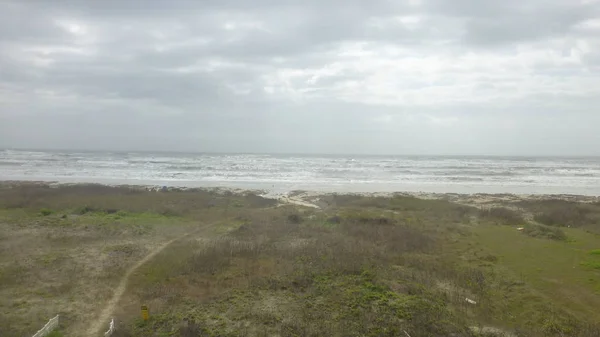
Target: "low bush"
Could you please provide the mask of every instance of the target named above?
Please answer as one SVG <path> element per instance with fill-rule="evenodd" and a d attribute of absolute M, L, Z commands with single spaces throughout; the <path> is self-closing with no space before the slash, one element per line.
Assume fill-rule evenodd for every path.
<path fill-rule="evenodd" d="M 45 208 L 44 208 L 40 210 L 41 215 L 46 216 L 48 216 L 54 213 L 53 210 Z"/>
<path fill-rule="evenodd" d="M 296 214 L 291 214 L 287 216 L 287 221 L 292 224 L 300 224 L 302 221 L 302 219 L 300 215 Z"/>
<path fill-rule="evenodd" d="M 483 218 L 488 219 L 495 222 L 508 225 L 517 225 L 524 224 L 525 220 L 522 215 L 518 212 L 514 210 L 503 207 L 493 207 L 493 208 L 481 210 L 479 215 Z"/>
<path fill-rule="evenodd" d="M 88 206 L 83 206 L 75 209 L 73 213 L 77 215 L 84 215 L 88 213 L 95 212 L 96 210 L 95 208 Z"/>
<path fill-rule="evenodd" d="M 327 219 L 327 223 L 332 224 L 340 224 L 342 222 L 342 218 L 340 216 L 336 215 Z"/>
<path fill-rule="evenodd" d="M 593 204 L 589 204 L 560 200 L 545 200 L 541 201 L 535 201 L 524 202 L 523 206 L 531 211 L 534 215 L 534 220 L 538 222 L 549 226 L 570 227 L 581 227 L 588 226 L 597 227 L 600 223 L 600 208 Z"/>
<path fill-rule="evenodd" d="M 527 226 L 522 231 L 527 235 L 532 237 L 549 239 L 553 240 L 562 241 L 566 241 L 567 237 L 565 232 L 559 228 L 555 228 L 547 226 L 541 225 L 532 224 Z"/>

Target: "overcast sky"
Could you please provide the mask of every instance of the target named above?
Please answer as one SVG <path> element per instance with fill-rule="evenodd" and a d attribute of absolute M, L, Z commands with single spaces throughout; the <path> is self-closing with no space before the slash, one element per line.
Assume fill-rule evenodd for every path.
<path fill-rule="evenodd" d="M 0 147 L 79 149 L 244 152 L 420 154 L 600 155 L 600 1 L 596 0 L 364 0 L 197 0 L 100 0 L 1 0 L 0 5 Z"/>

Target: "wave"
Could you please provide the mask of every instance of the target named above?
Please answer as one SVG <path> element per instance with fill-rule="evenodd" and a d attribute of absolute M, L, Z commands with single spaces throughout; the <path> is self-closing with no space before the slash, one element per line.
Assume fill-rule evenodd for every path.
<path fill-rule="evenodd" d="M 447 177 L 447 178 L 443 180 L 448 180 L 454 182 L 481 182 L 485 180 L 483 178 L 469 177 Z"/>
<path fill-rule="evenodd" d="M 171 165 L 165 167 L 166 170 L 185 171 L 209 171 L 216 170 L 215 167 L 211 166 L 207 166 L 183 165 Z"/>
<path fill-rule="evenodd" d="M 356 184 L 413 184 L 465 186 L 485 185 L 528 186 L 562 186 L 566 188 L 576 186 L 600 188 L 600 158 L 581 160 L 547 159 L 513 160 L 509 158 L 436 157 L 430 156 L 416 157 L 322 156 L 276 155 L 188 154 L 144 153 L 20 151 L 5 150 L 0 152 L 0 178 L 21 176 L 51 178 L 70 176 L 86 179 L 159 180 L 223 182 L 250 182 L 335 185 Z"/>

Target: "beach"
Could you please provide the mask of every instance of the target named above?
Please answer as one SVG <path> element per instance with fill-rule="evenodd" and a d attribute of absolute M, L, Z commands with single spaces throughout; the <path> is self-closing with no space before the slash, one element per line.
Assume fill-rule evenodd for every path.
<path fill-rule="evenodd" d="M 0 131 L 0 337 L 600 337 L 600 113 L 600 0 L 510 1 L 440 0 L 372 1 L 100 1 L 41 1 L 1 0 L 0 9 Z"/>

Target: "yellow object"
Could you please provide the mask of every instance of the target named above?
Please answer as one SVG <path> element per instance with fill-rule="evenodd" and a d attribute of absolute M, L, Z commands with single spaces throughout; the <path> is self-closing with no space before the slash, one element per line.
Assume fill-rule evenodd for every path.
<path fill-rule="evenodd" d="M 141 306 L 141 315 L 143 320 L 146 321 L 149 319 L 149 314 L 148 307 L 146 306 Z"/>

